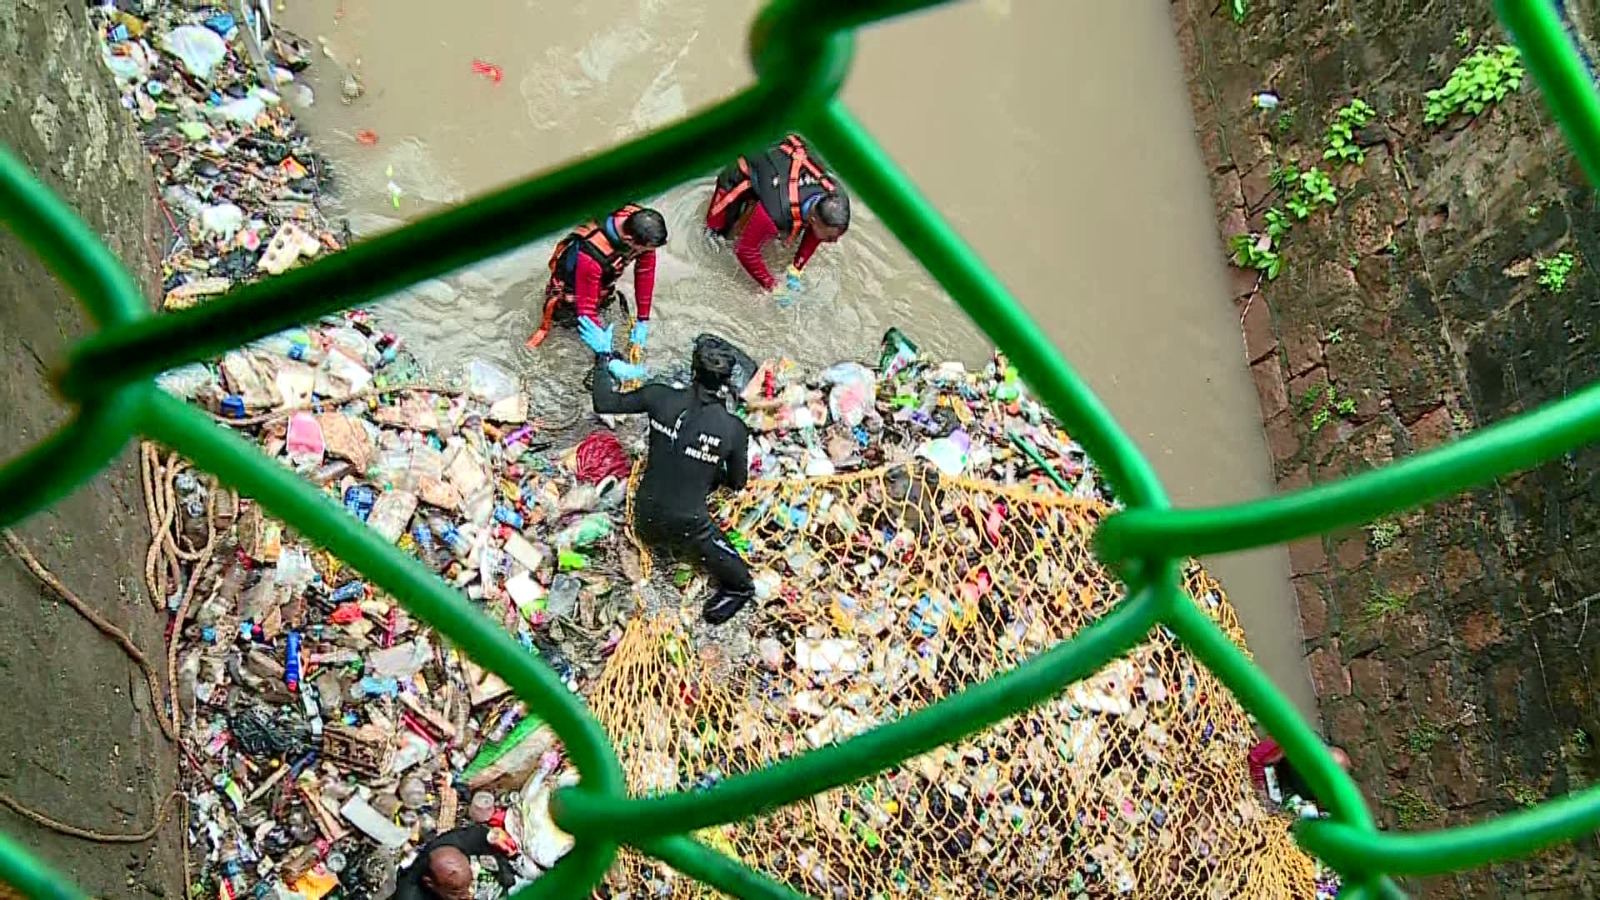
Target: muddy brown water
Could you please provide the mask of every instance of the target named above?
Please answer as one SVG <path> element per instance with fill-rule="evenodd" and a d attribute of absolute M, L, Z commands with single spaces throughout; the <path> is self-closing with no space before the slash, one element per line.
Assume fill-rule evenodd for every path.
<path fill-rule="evenodd" d="M 924 13 L 864 32 L 845 98 L 877 138 L 990 264 L 1118 416 L 1181 505 L 1240 500 L 1270 492 L 1269 464 L 1219 252 L 1166 0 L 1020 2 L 981 0 Z M 743 35 L 758 4 L 749 0 L 654 0 L 601 4 L 498 0 L 446 5 L 424 0 L 290 0 L 278 23 L 325 47 L 306 77 L 316 100 L 299 115 L 318 145 L 338 166 L 339 203 L 358 234 L 375 233 L 678 118 L 748 83 Z M 650 358 L 660 366 L 682 358 L 694 334 L 720 332 L 756 356 L 785 355 L 812 366 L 871 355 L 886 327 L 899 324 L 936 357 L 982 364 L 991 345 L 861 203 L 847 240 L 821 250 L 807 272 L 808 294 L 790 310 L 781 310 L 752 286 L 729 255 L 699 236 L 711 173 L 648 201 L 666 214 L 674 238 L 660 256 Z M 538 407 L 558 413 L 584 401 L 577 384 L 590 356 L 569 333 L 558 332 L 535 354 L 522 347 L 535 321 L 553 237 L 411 290 L 383 305 L 382 314 L 430 364 L 448 367 L 475 356 L 530 374 Z M 1206 559 L 1230 593 L 1258 661 L 1302 711 L 1315 715 L 1283 549 Z M 356 73 L 366 93 L 346 105 L 340 88 L 347 72 Z M 498 84 L 473 71 L 473 60 L 492 62 L 505 73 Z M 372 147 L 354 139 L 364 129 L 379 135 Z"/>

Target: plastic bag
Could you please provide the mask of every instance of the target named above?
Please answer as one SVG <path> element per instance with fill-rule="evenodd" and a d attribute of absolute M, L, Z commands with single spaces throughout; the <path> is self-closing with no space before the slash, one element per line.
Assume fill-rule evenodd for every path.
<path fill-rule="evenodd" d="M 854 362 L 843 362 L 830 367 L 821 374 L 822 379 L 834 386 L 829 394 L 828 403 L 830 411 L 835 419 L 852 428 L 860 424 L 874 408 L 875 376 L 866 367 Z"/>
<path fill-rule="evenodd" d="M 214 107 L 211 111 L 213 115 L 225 121 L 240 124 L 248 124 L 254 122 L 265 110 L 267 104 L 260 96 L 253 94 L 243 98 L 233 99 Z"/>
<path fill-rule="evenodd" d="M 475 359 L 468 363 L 466 371 L 469 391 L 473 396 L 492 404 L 511 396 L 517 392 L 518 386 L 516 379 L 497 366 L 481 359 Z"/>
<path fill-rule="evenodd" d="M 422 669 L 424 665 L 432 659 L 432 650 L 428 641 L 424 638 L 419 637 L 410 642 L 381 650 L 374 651 L 368 654 L 366 670 L 371 677 L 384 678 L 409 679 Z"/>
<path fill-rule="evenodd" d="M 311 583 L 315 575 L 315 571 L 309 556 L 302 548 L 285 548 L 280 554 L 273 580 L 275 584 L 289 588 L 293 594 L 303 590 Z"/>
<path fill-rule="evenodd" d="M 320 464 L 325 452 L 325 439 L 316 416 L 304 412 L 295 414 L 289 419 L 286 441 L 286 450 L 291 463 L 299 469 Z"/>
<path fill-rule="evenodd" d="M 924 444 L 916 451 L 916 456 L 927 459 L 945 475 L 958 476 L 964 473 L 968 464 L 968 455 L 971 445 L 970 436 L 964 431 L 958 429 L 948 437 L 935 439 Z"/>
<path fill-rule="evenodd" d="M 191 401 L 205 386 L 218 384 L 217 378 L 206 365 L 198 363 L 192 363 L 164 372 L 155 379 L 159 388 L 176 397 Z"/>
<path fill-rule="evenodd" d="M 226 240 L 230 239 L 244 226 L 245 212 L 233 203 L 222 203 L 206 207 L 200 213 L 201 231 L 206 236 L 219 236 Z"/>
<path fill-rule="evenodd" d="M 212 73 L 227 56 L 227 45 L 221 36 L 203 26 L 187 25 L 176 28 L 161 38 L 161 49 L 179 58 L 189 73 L 203 81 L 210 81 Z"/>
<path fill-rule="evenodd" d="M 103 61 L 119 82 L 130 83 L 141 81 L 148 77 L 150 64 L 141 45 L 135 42 L 126 42 L 118 46 L 118 52 L 113 52 L 111 45 L 103 44 L 101 48 Z"/>

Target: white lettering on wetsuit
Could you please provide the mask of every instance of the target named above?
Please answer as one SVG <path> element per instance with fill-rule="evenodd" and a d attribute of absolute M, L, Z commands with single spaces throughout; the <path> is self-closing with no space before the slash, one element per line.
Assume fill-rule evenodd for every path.
<path fill-rule="evenodd" d="M 716 466 L 722 462 L 720 454 L 714 448 L 720 445 L 720 438 L 702 433 L 696 435 L 699 445 L 684 448 L 684 455 L 696 460 Z"/>
<path fill-rule="evenodd" d="M 688 446 L 683 449 L 683 455 L 701 462 L 713 465 L 721 465 L 722 459 L 718 449 L 722 443 L 721 437 L 700 432 L 695 435 L 697 446 Z M 668 438 L 672 443 L 677 444 L 682 422 L 687 413 L 681 412 L 672 426 L 668 426 L 656 420 L 653 416 L 649 417 L 649 424 L 652 429 Z"/>

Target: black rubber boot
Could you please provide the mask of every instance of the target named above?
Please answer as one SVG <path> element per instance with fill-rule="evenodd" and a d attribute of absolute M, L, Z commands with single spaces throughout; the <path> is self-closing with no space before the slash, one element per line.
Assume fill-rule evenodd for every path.
<path fill-rule="evenodd" d="M 705 622 L 712 625 L 720 625 L 732 619 L 738 612 L 744 608 L 751 598 L 749 594 L 737 594 L 719 590 L 705 605 L 701 616 Z"/>

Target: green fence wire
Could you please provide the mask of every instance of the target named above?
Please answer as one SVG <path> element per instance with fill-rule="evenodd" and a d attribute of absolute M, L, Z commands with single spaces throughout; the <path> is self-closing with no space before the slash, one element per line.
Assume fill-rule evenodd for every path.
<path fill-rule="evenodd" d="M 1449 872 L 1522 855 L 1600 828 L 1600 787 L 1476 825 L 1421 833 L 1379 832 L 1357 788 L 1279 691 L 1180 590 L 1177 561 L 1187 556 L 1269 545 L 1398 512 L 1552 458 L 1600 436 L 1600 384 L 1441 448 L 1357 477 L 1241 505 L 1175 511 L 1147 461 L 978 256 L 947 225 L 836 97 L 851 58 L 854 28 L 939 3 L 935 0 L 775 0 L 753 24 L 750 49 L 758 81 L 741 93 L 681 123 L 341 252 L 311 266 L 244 287 L 200 308 L 153 316 L 129 275 L 90 230 L 5 149 L 0 147 L 0 217 L 79 298 L 100 328 L 75 348 L 54 383 L 77 413 L 61 430 L 0 469 L 0 527 L 8 526 L 67 494 L 107 465 L 137 434 L 171 446 L 347 562 L 504 679 L 560 735 L 583 780 L 553 801 L 554 820 L 577 839 L 572 852 L 518 898 L 581 897 L 602 879 L 623 843 L 729 894 L 745 898 L 796 898 L 795 892 L 692 839 L 691 831 L 763 812 L 859 779 L 992 724 L 1045 699 L 1112 660 L 1164 623 L 1256 714 L 1306 776 L 1330 817 L 1296 825 L 1301 845 L 1341 872 L 1349 898 L 1404 897 L 1390 876 Z M 154 375 L 507 250 L 761 148 L 787 130 L 800 130 L 1000 348 L 1094 458 L 1128 507 L 1101 527 L 1095 550 L 1127 582 L 1127 600 L 1090 629 L 1014 670 L 868 733 L 691 794 L 630 799 L 616 756 L 600 727 L 551 670 L 439 580 L 251 445 L 153 386 Z M 1498 0 L 1497 8 L 1591 180 L 1600 185 L 1600 98 L 1552 0 Z M 83 898 L 83 894 L 14 841 L 0 834 L 0 879 L 32 898 Z"/>

